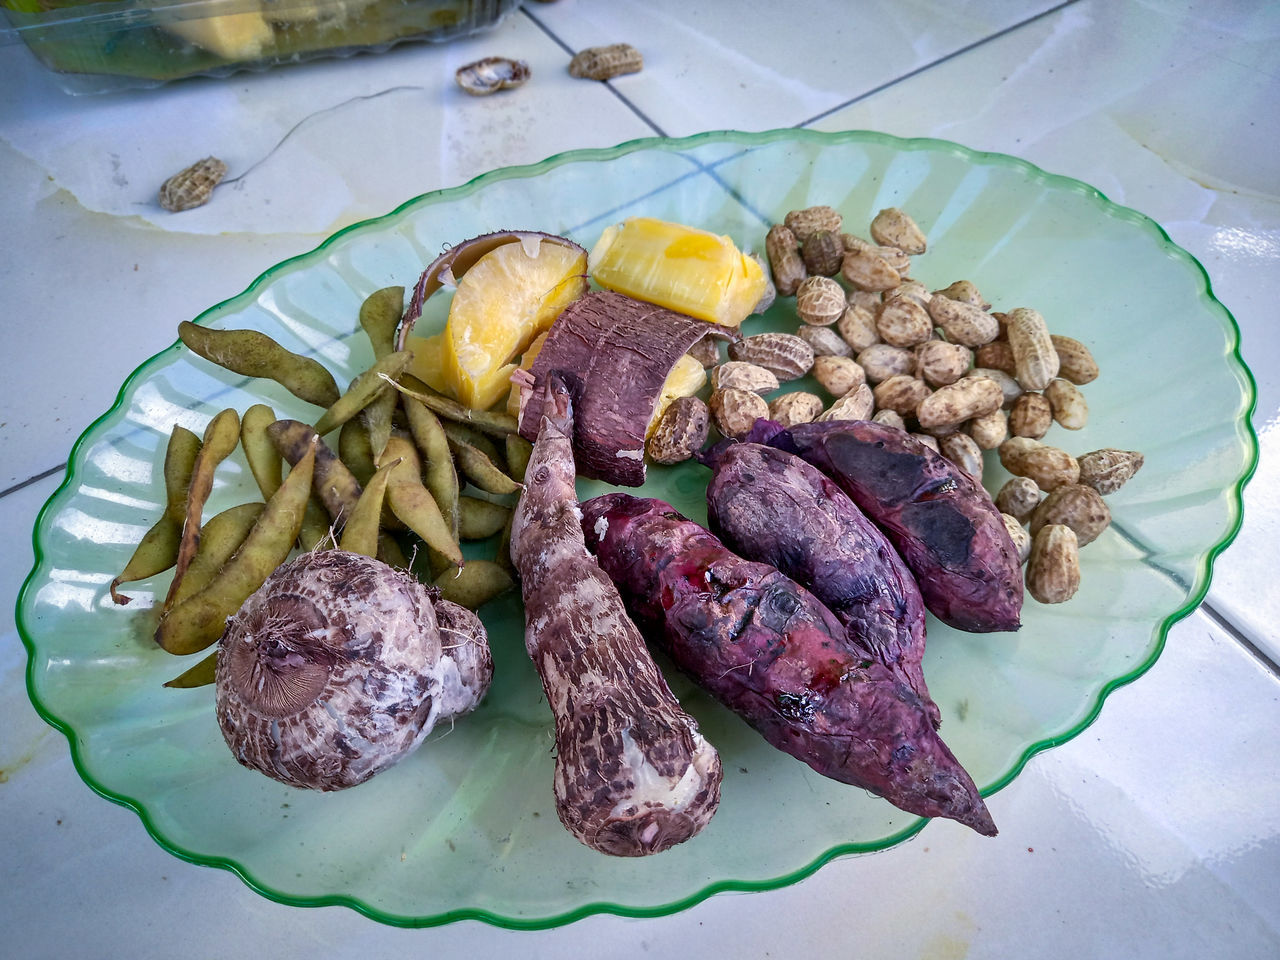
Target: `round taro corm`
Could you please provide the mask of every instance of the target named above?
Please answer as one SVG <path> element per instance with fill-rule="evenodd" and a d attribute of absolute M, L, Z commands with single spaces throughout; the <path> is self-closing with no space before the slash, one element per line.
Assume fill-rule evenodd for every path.
<path fill-rule="evenodd" d="M 240 763 L 293 786 L 332 791 L 359 784 L 413 752 L 439 720 L 469 712 L 480 702 L 491 680 L 492 662 L 483 626 L 473 613 L 443 600 L 413 577 L 372 558 L 340 550 L 311 551 L 278 568 L 228 622 L 217 653 L 216 714 L 226 742 Z"/>

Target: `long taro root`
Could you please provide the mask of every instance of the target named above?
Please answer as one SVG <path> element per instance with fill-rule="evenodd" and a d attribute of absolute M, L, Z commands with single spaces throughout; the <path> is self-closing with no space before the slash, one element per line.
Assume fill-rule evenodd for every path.
<path fill-rule="evenodd" d="M 738 339 L 737 331 L 612 292 L 593 292 L 571 303 L 557 319 L 529 372 L 539 384 L 550 374 L 562 375 L 573 388 L 578 428 L 574 441 L 578 470 L 581 475 L 624 486 L 639 486 L 645 481 L 645 435 L 668 375 L 680 357 L 702 338 Z M 539 431 L 540 411 L 525 409 L 520 418 L 520 435 L 533 442 Z"/>
<path fill-rule="evenodd" d="M 583 530 L 602 567 L 616 582 L 633 617 L 695 681 L 753 726 L 767 741 L 833 779 L 868 789 L 914 815 L 951 817 L 986 836 L 997 830 L 971 778 L 938 736 L 914 692 L 882 664 L 851 651 L 836 617 L 805 589 L 769 565 L 745 560 L 729 551 L 710 532 L 680 515 L 668 503 L 614 492 L 583 504 Z"/>
<path fill-rule="evenodd" d="M 636 625 L 628 618 L 617 589 L 586 550 L 580 524 L 572 448 L 572 411 L 567 387 L 552 376 L 526 402 L 542 411 L 541 425 L 526 472 L 525 487 L 515 511 L 511 533 L 511 557 L 521 576 L 526 623 L 526 648 L 539 673 L 555 720 L 556 754 L 554 784 L 558 816 L 572 834 L 589 847 L 616 856 L 639 856 L 660 852 L 695 835 L 709 821 L 719 802 L 722 772 L 718 753 L 699 733 L 696 722 L 681 709 L 649 653 Z"/>
<path fill-rule="evenodd" d="M 915 576 L 927 608 L 943 622 L 970 633 L 1018 630 L 1024 586 L 1017 551 L 995 505 L 982 487 L 959 468 L 900 429 L 870 421 L 834 421 L 800 424 L 785 429 L 770 421 L 759 421 L 746 439 L 794 453 L 826 473 L 887 536 Z"/>
<path fill-rule="evenodd" d="M 830 479 L 802 459 L 775 448 L 752 443 L 723 443 L 714 448 L 704 461 L 714 470 L 707 492 L 709 526 L 727 545 L 745 558 L 769 564 L 809 589 L 842 623 L 857 654 L 877 660 L 916 691 L 935 728 L 940 722 L 940 712 L 928 693 L 921 664 L 925 648 L 925 610 L 919 589 L 911 573 L 885 536 Z"/>

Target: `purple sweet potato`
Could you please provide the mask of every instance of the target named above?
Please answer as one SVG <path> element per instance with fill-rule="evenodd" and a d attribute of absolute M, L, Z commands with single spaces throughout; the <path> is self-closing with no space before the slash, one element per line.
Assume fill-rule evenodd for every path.
<path fill-rule="evenodd" d="M 873 791 L 902 809 L 921 816 L 952 818 L 987 836 L 997 831 L 972 780 L 939 737 L 913 690 L 877 661 L 858 655 L 847 643 L 843 626 L 814 596 L 774 567 L 735 556 L 708 531 L 682 516 L 666 502 L 613 492 L 583 504 L 583 531 L 601 566 L 617 584 L 631 615 L 686 673 L 775 745 L 828 777 Z"/>
<path fill-rule="evenodd" d="M 1018 630 L 1024 586 L 1017 552 L 997 510 L 986 491 L 959 468 L 900 429 L 870 421 L 831 421 L 801 424 L 786 428 L 762 419 L 747 438 L 794 453 L 826 473 L 887 536 L 915 576 L 927 608 L 943 622 L 970 633 Z"/>
<path fill-rule="evenodd" d="M 915 691 L 936 727 L 941 715 L 928 693 L 921 665 L 925 647 L 925 610 L 920 591 L 908 568 L 884 535 L 833 482 L 813 466 L 787 452 L 755 443 L 720 444 L 707 459 L 714 472 L 707 490 L 709 527 L 734 551 L 751 560 L 768 563 L 809 589 L 844 624 L 849 640 L 859 655 L 878 660 Z"/>
<path fill-rule="evenodd" d="M 527 471 L 524 490 L 512 518 L 511 557 L 520 574 L 525 609 L 527 650 L 537 669 L 555 719 L 556 752 L 554 786 L 558 816 L 572 834 L 591 848 L 621 857 L 657 853 L 696 834 L 709 821 L 719 802 L 722 771 L 718 753 L 700 734 L 696 723 L 680 706 L 654 662 L 636 625 L 628 618 L 617 589 L 586 550 L 575 491 L 571 405 L 568 391 L 558 377 L 550 377 L 527 401 L 543 413 Z"/>

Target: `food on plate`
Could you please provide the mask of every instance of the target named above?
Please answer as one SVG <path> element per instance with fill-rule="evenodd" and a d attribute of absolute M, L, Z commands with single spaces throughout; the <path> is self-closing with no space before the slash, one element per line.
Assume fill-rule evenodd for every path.
<path fill-rule="evenodd" d="M 420 461 L 411 441 L 401 436 L 391 436 L 381 462 L 392 465 L 386 489 L 386 501 L 394 515 L 428 547 L 455 565 L 462 565 L 464 561 L 455 532 L 430 493 L 422 482 Z"/>
<path fill-rule="evenodd" d="M 837 485 L 810 464 L 779 449 L 752 443 L 721 443 L 702 459 L 713 471 L 706 493 L 709 527 L 731 549 L 746 559 L 767 563 L 810 590 L 841 621 L 853 650 L 880 662 L 913 689 L 936 727 L 941 714 L 929 695 L 921 667 L 925 646 L 925 609 L 917 582 L 890 542 Z"/>
<path fill-rule="evenodd" d="M 377 360 L 373 365 L 353 379 L 346 392 L 328 408 L 314 426 L 316 433 L 322 436 L 341 426 L 364 411 L 374 402 L 391 391 L 392 387 L 388 380 L 397 377 L 406 370 L 413 355 L 407 350 L 388 354 Z M 389 410 L 394 408 L 394 398 L 381 419 L 383 432 L 389 433 L 391 415 Z M 371 448 L 375 456 L 381 453 L 381 444 L 371 439 Z M 366 420 L 366 424 L 372 428 L 373 424 Z M 385 445 L 385 435 L 381 442 Z"/>
<path fill-rule="evenodd" d="M 508 379 L 518 356 L 549 327 L 564 308 L 587 290 L 587 251 L 564 237 L 526 231 L 504 231 L 477 237 L 453 247 L 428 266 L 415 287 L 398 334 L 397 347 L 427 356 L 437 343 L 440 356 L 410 370 L 428 385 L 436 385 L 472 409 L 489 409 L 509 390 Z M 410 334 L 428 298 L 446 284 L 456 286 L 442 338 L 424 347 L 410 341 Z"/>
<path fill-rule="evenodd" d="M 314 442 L 303 455 L 268 502 L 242 544 L 207 586 L 173 606 L 163 615 L 155 632 L 156 643 L 170 653 L 183 654 L 198 652 L 216 642 L 222 633 L 227 620 L 288 556 L 298 536 L 311 486 L 316 455 Z"/>
<path fill-rule="evenodd" d="M 175 425 L 167 442 L 163 468 L 166 501 L 162 515 L 145 534 L 121 573 L 111 581 L 109 591 L 112 601 L 122 605 L 131 602 L 131 598 L 118 592 L 119 585 L 149 578 L 165 571 L 175 564 L 186 514 L 186 499 L 191 477 L 201 445 L 201 437 L 179 425 Z"/>
<path fill-rule="evenodd" d="M 763 420 L 748 439 L 764 442 L 800 456 L 824 472 L 884 531 L 916 578 L 927 608 L 946 624 L 972 632 L 1017 630 L 1023 595 L 1021 570 L 1013 543 L 989 495 L 974 480 L 949 461 L 899 429 L 868 421 L 834 421 L 800 424 L 784 429 Z"/>
<path fill-rule="evenodd" d="M 527 473 L 528 481 L 517 506 L 511 531 L 511 557 L 520 574 L 525 613 L 525 641 L 555 718 L 555 799 L 559 818 L 574 836 L 591 848 L 617 856 L 639 856 L 660 852 L 695 835 L 708 821 L 719 803 L 721 776 L 720 758 L 673 696 L 634 623 L 628 618 L 617 589 L 586 550 L 576 495 L 572 436 L 578 419 L 566 384 L 549 374 L 525 402 L 526 415 L 537 415 L 538 429 Z"/>
<path fill-rule="evenodd" d="M 238 762 L 291 786 L 334 791 L 364 782 L 416 749 L 437 722 L 472 711 L 484 696 L 493 671 L 484 635 L 458 638 L 441 630 L 434 593 L 410 575 L 363 555 L 337 550 L 320 550 L 305 553 L 272 573 L 228 622 L 219 644 L 216 675 L 216 716 L 224 738 Z"/>
<path fill-rule="evenodd" d="M 177 591 L 198 547 L 204 505 L 212 489 L 214 471 L 218 463 L 230 455 L 239 443 L 240 427 L 239 417 L 235 409 L 226 409 L 214 416 L 207 425 L 192 471 L 187 493 L 185 516 L 169 592 L 164 603 L 164 610 L 171 608 Z"/>
<path fill-rule="evenodd" d="M 739 250 L 730 237 L 685 225 L 648 217 L 633 217 L 605 229 L 590 254 L 591 276 L 601 287 L 702 320 L 736 328 L 753 311 L 766 292 L 767 282 L 760 264 Z"/>
<path fill-rule="evenodd" d="M 883 664 L 849 648 L 841 622 L 809 592 L 771 566 L 742 559 L 725 548 L 717 538 L 661 501 L 612 492 L 585 502 L 582 511 L 582 529 L 602 568 L 615 581 L 634 620 L 698 683 L 757 730 L 772 744 L 829 777 L 873 791 L 902 809 L 921 816 L 952 818 L 987 836 L 997 831 L 971 778 L 940 739 L 915 693 Z"/>
<path fill-rule="evenodd" d="M 568 306 L 556 322 L 529 371 L 516 371 L 512 380 L 542 382 L 551 373 L 562 375 L 574 393 L 576 431 L 573 438 L 579 475 L 635 487 L 644 482 L 646 471 L 644 456 L 645 440 L 671 373 L 694 343 L 706 336 L 733 340 L 735 331 L 614 292 L 604 291 L 585 295 Z M 535 441 L 542 415 L 537 409 L 524 409 L 520 421 L 520 433 L 526 440 Z"/>
<path fill-rule="evenodd" d="M 355 506 L 363 489 L 346 466 L 309 425 L 296 420 L 281 419 L 267 427 L 267 434 L 286 461 L 295 467 L 306 456 L 314 456 L 314 491 L 327 511 L 338 533 Z"/>
<path fill-rule="evenodd" d="M 179 337 L 186 346 L 207 360 L 243 376 L 269 378 L 279 383 L 300 399 L 327 408 L 339 399 L 340 392 L 331 373 L 316 360 L 289 351 L 267 335 L 255 330 L 222 330 L 205 327 L 186 321 L 179 323 Z"/>

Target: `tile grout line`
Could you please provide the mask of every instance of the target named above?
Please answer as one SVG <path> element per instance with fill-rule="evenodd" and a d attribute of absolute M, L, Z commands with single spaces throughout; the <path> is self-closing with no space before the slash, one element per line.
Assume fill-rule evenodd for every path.
<path fill-rule="evenodd" d="M 1256 659 L 1260 665 L 1274 676 L 1280 679 L 1280 666 L 1271 657 L 1252 641 L 1225 615 L 1206 600 L 1201 603 L 1199 609 L 1215 624 Z"/>
<path fill-rule="evenodd" d="M 608 81 L 603 81 L 604 86 L 625 106 L 660 137 L 666 138 L 670 135 Z M 560 38 L 526 7 L 521 7 L 521 12 L 550 38 L 554 42 L 572 57 L 577 52 Z"/>
<path fill-rule="evenodd" d="M 19 491 L 27 487 L 65 470 L 69 463 L 64 461 L 60 464 L 43 471 L 0 491 L 0 498 L 2 498 Z"/>
<path fill-rule="evenodd" d="M 1079 0 L 1066 0 L 1056 5 L 948 53 L 901 75 L 878 85 L 794 125 L 797 128 L 803 128 L 882 92 L 887 89 L 993 41 L 1075 4 Z"/>

